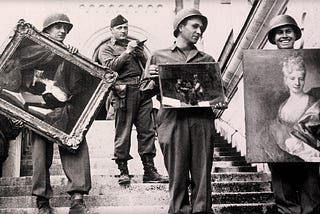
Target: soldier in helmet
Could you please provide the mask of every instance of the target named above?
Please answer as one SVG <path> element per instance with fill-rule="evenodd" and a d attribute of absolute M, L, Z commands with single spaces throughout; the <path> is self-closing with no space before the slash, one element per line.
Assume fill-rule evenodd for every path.
<path fill-rule="evenodd" d="M 75 154 L 68 151 L 61 147 L 59 147 L 59 151 L 63 169 L 68 179 L 67 192 L 71 197 L 71 205 L 69 213 L 72 214 L 77 214 L 86 213 L 87 210 L 83 200 L 83 195 L 88 194 L 91 187 L 91 179 L 89 157 L 86 139 L 84 139 L 79 148 Z M 49 200 L 52 196 L 52 189 L 50 183 L 50 176 L 49 169 L 52 163 L 53 157 L 53 143 L 49 140 L 33 132 L 32 152 L 33 164 L 32 193 L 36 198 L 37 206 L 39 210 L 39 214 L 43 214 L 52 213 L 52 209 L 49 204 Z M 64 14 L 51 14 L 43 21 L 43 32 L 47 34 L 49 38 L 62 43 L 73 26 L 68 16 Z M 71 112 L 77 107 L 78 102 L 74 103 L 71 99 L 68 102 L 59 107 L 57 111 L 51 117 L 49 116 L 45 120 L 51 120 L 51 124 L 60 121 L 56 127 L 66 131 L 69 129 L 67 124 L 78 116 Z M 32 58 L 35 67 L 38 63 L 35 57 L 31 57 L 46 51 L 41 49 L 43 47 L 32 47 L 28 49 L 36 53 L 26 53 L 25 59 Z M 87 90 L 89 89 L 82 86 L 75 86 L 76 83 L 72 82 L 68 82 L 66 88 L 74 86 L 71 90 L 73 93 L 82 94 L 81 96 L 74 96 L 73 100 L 81 98 L 81 99 L 85 99 L 84 91 L 77 93 L 75 88 L 79 88 L 81 90 Z M 72 79 L 81 79 L 77 76 L 79 72 L 72 72 L 68 69 L 67 73 L 60 69 L 62 73 L 59 79 L 65 78 L 68 79 L 65 75 L 74 75 Z M 60 60 L 46 62 L 42 57 L 42 63 L 50 63 L 51 66 L 46 66 L 54 68 L 60 67 L 61 63 L 65 63 Z M 79 50 L 71 46 L 67 46 L 70 53 L 75 53 Z M 57 75 L 59 68 L 52 72 Z M 70 112 L 63 110 L 68 108 Z M 68 112 L 68 115 L 63 113 Z M 68 66 L 66 63 L 64 66 Z"/>
<path fill-rule="evenodd" d="M 320 190 L 319 163 L 302 163 L 268 163 L 272 177 L 272 185 L 274 193 L 277 210 L 278 213 L 289 214 L 302 214 L 320 213 Z M 293 49 L 294 47 L 295 41 L 301 38 L 301 31 L 296 22 L 290 15 L 279 15 L 272 19 L 269 24 L 268 39 L 270 43 L 276 45 L 278 49 Z"/>
<path fill-rule="evenodd" d="M 194 213 L 212 213 L 211 184 L 211 174 L 213 154 L 214 122 L 215 116 L 211 108 L 196 108 L 176 109 L 160 108 L 158 115 L 158 135 L 160 144 L 164 154 L 164 160 L 169 176 L 169 185 L 170 201 L 168 213 L 172 214 L 177 213 L 189 214 Z M 147 63 L 144 77 L 154 77 L 158 76 L 157 65 L 161 63 L 185 63 L 208 62 L 214 62 L 213 57 L 197 49 L 195 45 L 202 36 L 207 27 L 208 19 L 195 9 L 183 9 L 177 13 L 173 25 L 173 33 L 176 38 L 176 40 L 172 46 L 166 49 L 156 51 L 149 59 Z M 189 197 L 189 186 L 191 190 L 191 197 Z"/>

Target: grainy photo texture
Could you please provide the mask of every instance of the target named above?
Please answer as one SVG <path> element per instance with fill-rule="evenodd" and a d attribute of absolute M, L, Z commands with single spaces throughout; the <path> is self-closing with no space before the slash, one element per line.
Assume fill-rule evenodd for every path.
<path fill-rule="evenodd" d="M 320 50 L 316 49 L 308 49 L 304 50 L 250 50 L 245 52 L 244 59 L 244 87 L 245 109 L 246 134 L 247 142 L 247 159 L 252 162 L 320 162 L 320 145 L 319 141 L 320 137 L 318 130 L 320 125 L 320 104 L 319 100 L 320 96 L 320 75 L 319 71 L 320 65 Z"/>

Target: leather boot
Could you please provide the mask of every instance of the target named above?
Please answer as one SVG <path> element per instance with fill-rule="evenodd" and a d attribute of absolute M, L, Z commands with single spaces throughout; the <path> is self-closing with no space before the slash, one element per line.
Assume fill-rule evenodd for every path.
<path fill-rule="evenodd" d="M 130 182 L 130 178 L 128 169 L 127 165 L 127 161 L 121 160 L 116 160 L 117 166 L 118 164 L 118 168 L 120 171 L 120 176 L 118 182 L 121 185 L 129 184 Z"/>
<path fill-rule="evenodd" d="M 71 197 L 71 205 L 69 210 L 69 214 L 87 214 L 88 212 L 88 211 L 84 202 L 83 198 L 83 194 L 79 193 L 73 193 Z"/>
<path fill-rule="evenodd" d="M 52 208 L 51 208 L 49 203 L 49 199 L 44 197 L 38 196 L 37 195 L 36 202 L 38 209 L 38 214 L 51 214 L 52 212 Z"/>
<path fill-rule="evenodd" d="M 151 156 L 143 156 L 141 158 L 144 168 L 143 182 L 146 183 L 167 183 L 169 182 L 168 177 L 160 175 L 154 165 L 153 157 Z"/>

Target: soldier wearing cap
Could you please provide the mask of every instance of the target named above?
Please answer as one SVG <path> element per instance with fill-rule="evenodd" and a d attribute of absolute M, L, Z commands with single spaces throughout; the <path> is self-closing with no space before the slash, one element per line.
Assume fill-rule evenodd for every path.
<path fill-rule="evenodd" d="M 172 214 L 177 213 L 189 214 L 194 213 L 212 213 L 211 184 L 211 174 L 213 155 L 214 121 L 215 116 L 211 108 L 200 108 L 170 109 L 161 107 L 158 113 L 158 131 L 159 141 L 164 154 L 164 160 L 169 176 L 169 185 L 170 201 L 168 213 Z M 195 9 L 185 9 L 178 12 L 173 23 L 173 34 L 177 39 L 171 47 L 161 50 L 156 51 L 149 59 L 146 66 L 146 72 L 145 77 L 154 77 L 158 76 L 157 65 L 161 63 L 186 63 L 209 62 L 215 62 L 213 57 L 197 49 L 195 45 L 202 36 L 207 27 L 208 19 Z M 191 197 L 189 197 L 189 186 L 191 191 Z"/>
<path fill-rule="evenodd" d="M 272 185 L 274 193 L 277 210 L 278 213 L 289 214 L 302 214 L 320 213 L 320 190 L 319 163 L 268 163 L 272 176 Z M 278 49 L 293 49 L 294 47 L 295 41 L 301 39 L 301 31 L 296 22 L 290 15 L 277 15 L 269 22 L 268 39 L 270 43 L 276 45 Z"/>
<path fill-rule="evenodd" d="M 68 151 L 61 147 L 59 147 L 60 156 L 63 169 L 68 179 L 67 192 L 71 197 L 71 205 L 69 213 L 72 214 L 78 214 L 87 213 L 87 210 L 83 200 L 83 194 L 88 194 L 91 187 L 91 180 L 89 156 L 87 143 L 85 138 L 75 154 Z M 48 214 L 52 213 L 52 208 L 50 207 L 49 200 L 52 196 L 53 192 L 50 183 L 50 176 L 49 169 L 52 163 L 53 157 L 53 142 L 33 132 L 32 139 L 32 152 L 33 166 L 32 189 L 32 194 L 36 197 L 36 201 L 39 212 L 39 214 Z M 51 14 L 43 21 L 43 32 L 47 34 L 49 38 L 62 43 L 73 26 L 68 16 L 64 14 Z M 30 49 L 26 52 L 25 61 L 31 57 L 30 62 L 37 66 L 39 63 L 39 59 L 33 59 L 37 56 L 42 59 L 42 64 L 50 64 L 50 66 L 46 66 L 53 69 L 59 67 L 61 61 L 57 60 L 56 61 L 52 60 L 50 61 L 40 57 L 39 54 L 46 52 L 42 47 L 32 46 L 34 47 L 26 47 Z M 67 46 L 69 52 L 76 53 L 77 49 L 71 46 Z M 69 110 L 73 109 L 74 103 L 71 102 L 66 105 Z M 71 114 L 62 123 L 69 124 L 66 120 L 71 119 Z M 57 117 L 64 118 L 61 114 L 56 114 Z M 28 53 L 33 50 L 38 52 L 36 53 Z M 80 99 L 85 99 L 83 95 Z M 87 88 L 82 90 L 88 90 Z"/>
<path fill-rule="evenodd" d="M 115 124 L 114 159 L 118 166 L 120 173 L 119 184 L 126 184 L 130 183 L 130 179 L 127 161 L 133 158 L 130 156 L 131 134 L 133 125 L 135 125 L 137 131 L 138 145 L 138 151 L 143 164 L 144 169 L 143 182 L 159 182 L 164 183 L 169 182 L 167 178 L 158 174 L 157 169 L 155 168 L 153 160 L 156 154 L 155 142 L 155 133 L 153 126 L 151 115 L 152 107 L 152 103 L 151 99 L 142 97 L 139 88 L 140 79 L 146 60 L 143 50 L 143 44 L 139 44 L 137 40 L 128 40 L 128 20 L 121 15 L 118 15 L 110 21 L 110 28 L 112 36 L 110 40 L 103 44 L 98 51 L 98 59 L 101 64 L 110 68 L 119 74 L 113 90 L 113 105 L 115 113 Z"/>

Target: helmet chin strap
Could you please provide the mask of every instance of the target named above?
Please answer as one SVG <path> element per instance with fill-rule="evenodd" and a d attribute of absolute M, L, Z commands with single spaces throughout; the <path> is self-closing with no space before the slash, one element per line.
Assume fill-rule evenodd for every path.
<path fill-rule="evenodd" d="M 300 42 L 301 40 L 300 44 L 299 49 L 303 49 L 304 45 L 304 35 L 303 37 L 304 33 L 303 35 L 304 30 L 305 20 L 307 13 L 305 12 L 303 12 L 301 19 L 301 29 L 300 27 L 302 34 L 301 38 Z"/>

